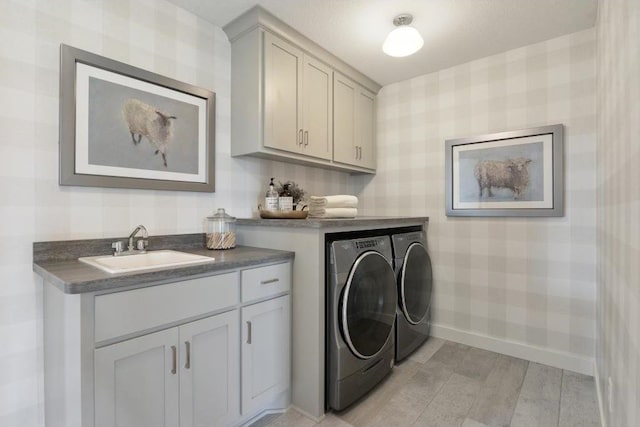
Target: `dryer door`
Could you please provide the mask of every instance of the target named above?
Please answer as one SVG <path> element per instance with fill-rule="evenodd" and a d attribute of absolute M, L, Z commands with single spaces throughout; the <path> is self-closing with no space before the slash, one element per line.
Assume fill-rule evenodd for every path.
<path fill-rule="evenodd" d="M 408 248 L 403 261 L 402 271 L 399 278 L 400 298 L 400 305 L 407 321 L 412 324 L 417 324 L 424 319 L 427 314 L 430 305 L 432 288 L 432 269 L 431 262 L 426 250 L 422 244 L 414 242 Z"/>
<path fill-rule="evenodd" d="M 373 251 L 368 251 L 363 253 L 357 258 L 352 267 L 341 299 L 341 328 L 348 346 L 357 357 L 364 359 L 372 358 L 380 352 L 389 339 L 394 325 L 397 300 L 394 274 L 390 264 L 380 253 Z"/>

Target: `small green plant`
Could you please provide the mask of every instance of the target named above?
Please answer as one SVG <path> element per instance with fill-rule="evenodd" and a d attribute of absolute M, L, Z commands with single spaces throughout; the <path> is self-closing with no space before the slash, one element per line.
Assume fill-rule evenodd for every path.
<path fill-rule="evenodd" d="M 293 199 L 293 204 L 296 205 L 304 199 L 305 191 L 294 182 L 289 180 L 283 183 L 279 181 L 276 187 L 276 191 L 280 194 L 284 191 L 284 186 L 288 184 L 288 188 L 291 195 Z"/>

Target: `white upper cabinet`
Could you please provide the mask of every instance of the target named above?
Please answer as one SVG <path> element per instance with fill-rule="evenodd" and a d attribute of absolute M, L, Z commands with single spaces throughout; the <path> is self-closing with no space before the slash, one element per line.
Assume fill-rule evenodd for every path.
<path fill-rule="evenodd" d="M 334 161 L 342 163 L 371 169 L 375 169 L 376 165 L 375 150 L 375 95 L 347 77 L 336 72 L 334 76 Z"/>
<path fill-rule="evenodd" d="M 264 138 L 264 146 L 294 153 L 331 160 L 332 101 L 332 71 L 329 67 L 273 34 L 265 32 L 264 37 Z"/>
<path fill-rule="evenodd" d="M 356 143 L 358 147 L 358 165 L 372 169 L 376 169 L 376 146 L 375 142 L 376 134 L 376 124 L 375 95 L 363 88 L 359 86 L 356 99 L 356 118 L 355 122 L 356 132 Z"/>
<path fill-rule="evenodd" d="M 264 33 L 264 40 L 264 146 L 297 153 L 301 148 L 301 141 L 302 111 L 302 76 L 303 53 L 292 45 L 270 34 Z"/>
<path fill-rule="evenodd" d="M 353 172 L 375 173 L 375 93 L 380 89 L 379 85 L 259 7 L 255 7 L 223 28 L 231 41 L 232 54 L 231 77 L 231 156 L 248 155 Z M 353 108 L 346 107 L 335 99 L 335 74 L 344 75 L 357 84 L 358 92 L 351 97 Z M 344 126 L 352 128 L 351 148 L 335 141 L 336 132 L 341 133 Z M 365 93 L 371 103 L 362 102 L 360 93 Z M 365 129 L 366 125 L 356 123 L 357 120 L 370 122 L 371 126 Z M 346 150 L 358 159 L 347 160 Z M 342 115 L 347 109 L 351 122 Z"/>
<path fill-rule="evenodd" d="M 303 134 L 302 143 L 305 155 L 331 160 L 332 155 L 332 82 L 333 72 L 328 66 L 308 55 L 304 55 L 303 77 Z"/>

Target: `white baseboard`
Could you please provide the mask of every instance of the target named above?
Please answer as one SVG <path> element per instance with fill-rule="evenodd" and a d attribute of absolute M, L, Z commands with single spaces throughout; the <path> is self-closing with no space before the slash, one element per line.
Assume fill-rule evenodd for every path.
<path fill-rule="evenodd" d="M 535 362 L 592 376 L 594 375 L 594 359 L 584 357 L 570 353 L 551 350 L 543 347 L 533 346 L 528 344 L 491 337 L 436 324 L 431 324 L 431 335 L 440 338 L 492 351 Z"/>
<path fill-rule="evenodd" d="M 600 381 L 599 373 L 597 367 L 597 365 L 594 361 L 594 377 L 597 396 L 599 410 L 601 427 L 607 427 L 607 424 L 605 415 L 605 411 L 604 396 L 603 391 L 600 386 L 601 382 Z"/>
<path fill-rule="evenodd" d="M 307 418 L 314 421 L 315 423 L 319 423 L 325 418 L 325 414 L 319 417 L 316 417 L 307 412 L 292 404 L 290 408 L 298 412 Z"/>
<path fill-rule="evenodd" d="M 262 418 L 271 414 L 282 414 L 288 411 L 288 407 L 283 409 L 279 409 L 267 410 L 261 412 L 247 419 L 241 421 L 239 425 L 241 427 L 247 427 L 254 423 Z"/>

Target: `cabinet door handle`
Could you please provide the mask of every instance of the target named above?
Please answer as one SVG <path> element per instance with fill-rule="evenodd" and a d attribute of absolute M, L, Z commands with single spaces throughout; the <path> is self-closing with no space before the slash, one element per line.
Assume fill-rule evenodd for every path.
<path fill-rule="evenodd" d="M 172 365 L 171 374 L 175 375 L 177 372 L 177 350 L 176 346 L 171 346 L 172 354 Z"/>
<path fill-rule="evenodd" d="M 309 134 L 308 130 L 304 132 L 304 145 L 305 147 L 308 146 L 309 142 Z"/>
<path fill-rule="evenodd" d="M 252 336 L 252 326 L 251 321 L 247 321 L 246 324 L 247 322 L 247 344 L 251 344 Z"/>
<path fill-rule="evenodd" d="M 302 145 L 303 143 L 303 129 L 299 129 L 298 136 L 298 140 L 297 145 Z"/>
<path fill-rule="evenodd" d="M 261 285 L 265 285 L 278 282 L 279 280 L 278 278 L 274 278 L 272 279 L 264 280 L 260 282 Z"/>
<path fill-rule="evenodd" d="M 190 369 L 190 365 L 191 361 L 190 362 L 191 356 L 191 346 L 189 341 L 185 341 L 186 356 L 185 369 Z"/>
<path fill-rule="evenodd" d="M 362 160 L 362 147 L 360 146 L 358 147 L 359 151 L 359 159 Z"/>
<path fill-rule="evenodd" d="M 359 151 L 358 150 L 358 146 L 355 146 L 355 157 L 356 161 L 358 159 L 358 155 Z"/>

